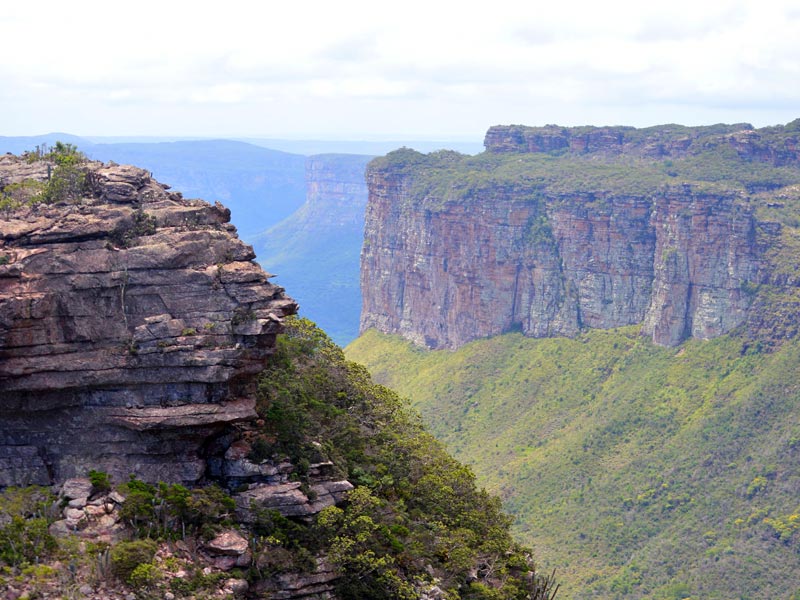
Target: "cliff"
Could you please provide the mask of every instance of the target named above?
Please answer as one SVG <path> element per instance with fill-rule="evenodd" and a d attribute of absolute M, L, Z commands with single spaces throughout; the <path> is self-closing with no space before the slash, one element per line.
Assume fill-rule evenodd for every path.
<path fill-rule="evenodd" d="M 362 303 L 361 328 L 400 334 L 422 346 L 456 348 L 471 340 L 516 330 L 533 337 L 572 336 L 584 328 L 612 328 L 639 323 L 656 344 L 674 346 L 691 337 L 709 339 L 764 318 L 752 311 L 766 292 L 788 294 L 786 284 L 774 280 L 776 254 L 782 254 L 785 198 L 794 198 L 800 177 L 798 122 L 756 130 L 748 125 L 722 125 L 697 129 L 672 125 L 643 129 L 628 128 L 492 127 L 486 135 L 486 153 L 471 157 L 448 151 L 423 155 L 404 148 L 370 163 L 367 175 L 369 190 L 361 273 Z"/>
<path fill-rule="evenodd" d="M 632 127 L 595 127 L 591 126 L 567 128 L 554 125 L 531 127 L 516 125 L 491 127 L 485 137 L 484 144 L 487 151 L 493 153 L 553 153 L 579 155 L 589 154 L 615 156 L 625 155 L 651 159 L 695 156 L 705 151 L 729 148 L 742 157 L 776 165 L 796 164 L 800 159 L 800 145 L 798 138 L 800 123 L 799 119 L 784 126 L 770 127 L 757 130 L 747 123 L 691 127 L 672 124 L 639 129 Z"/>
<path fill-rule="evenodd" d="M 27 160 L 8 155 L 0 158 L 0 180 L 5 202 L 0 222 L 0 485 L 49 484 L 99 468 L 120 480 L 133 473 L 148 480 L 194 482 L 204 477 L 210 442 L 234 423 L 255 419 L 254 379 L 272 350 L 284 316 L 294 313 L 297 305 L 254 262 L 253 250 L 238 239 L 226 208 L 183 198 L 139 168 L 87 161 L 77 173 L 79 194 L 50 203 L 32 203 L 24 197 L 27 189 L 40 190 L 59 167 L 48 160 Z"/>
<path fill-rule="evenodd" d="M 75 594 L 98 600 L 112 596 L 307 598 L 461 598 L 488 594 L 501 600 L 526 596 L 551 599 L 558 588 L 552 576 L 537 573 L 529 551 L 513 542 L 498 500 L 477 488 L 470 470 L 456 463 L 424 429 L 402 399 L 377 385 L 310 321 L 290 317 L 298 307 L 253 261 L 253 250 L 237 239 L 226 209 L 172 193 L 139 168 L 86 161 L 75 149 L 60 143 L 53 152 L 0 158 L 0 536 L 1 585 L 13 598 Z M 34 484 L 57 484 L 58 497 Z"/>
<path fill-rule="evenodd" d="M 335 342 L 344 345 L 357 337 L 361 299 L 359 287 L 359 255 L 363 239 L 364 212 L 368 195 L 365 177 L 366 164 L 374 157 L 364 155 L 324 154 L 309 157 L 306 162 L 306 202 L 291 216 L 253 239 L 253 244 L 260 261 L 276 273 L 276 281 L 293 292 L 304 314 L 319 324 Z"/>

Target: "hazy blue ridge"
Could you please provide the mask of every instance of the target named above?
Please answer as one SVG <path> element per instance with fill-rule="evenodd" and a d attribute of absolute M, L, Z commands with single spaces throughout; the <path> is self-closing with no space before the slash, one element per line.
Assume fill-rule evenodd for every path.
<path fill-rule="evenodd" d="M 242 237 L 254 234 L 284 219 L 301 205 L 305 196 L 304 169 L 305 157 L 227 140 L 200 140 L 152 143 L 98 144 L 84 150 L 91 158 L 134 165 L 151 170 L 157 179 L 182 192 L 184 196 L 201 198 L 209 202 L 219 201 L 232 210 L 232 220 Z"/>
<path fill-rule="evenodd" d="M 277 275 L 272 281 L 286 288 L 299 303 L 301 314 L 317 322 L 337 344 L 346 345 L 358 335 L 361 301 L 359 280 L 360 258 L 367 193 L 364 173 L 371 156 L 340 154 L 309 156 L 306 173 L 316 181 L 316 186 L 309 185 L 306 203 L 295 213 L 277 225 L 248 240 L 255 248 L 258 261 L 266 270 Z M 325 172 L 313 174 L 312 164 Z"/>

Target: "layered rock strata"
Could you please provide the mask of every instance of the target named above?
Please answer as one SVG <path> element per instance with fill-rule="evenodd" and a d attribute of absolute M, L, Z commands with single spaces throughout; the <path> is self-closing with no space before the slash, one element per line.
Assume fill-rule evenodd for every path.
<path fill-rule="evenodd" d="M 719 126 L 693 129 L 674 126 L 644 130 L 625 128 L 494 127 L 487 133 L 485 154 L 471 158 L 447 152 L 424 155 L 404 149 L 370 163 L 367 175 L 369 190 L 361 264 L 362 309 L 361 328 L 400 334 L 422 346 L 454 349 L 472 340 L 516 330 L 533 337 L 573 336 L 585 328 L 610 328 L 636 324 L 659 345 L 674 346 L 691 337 L 708 339 L 731 331 L 746 321 L 756 287 L 770 279 L 765 253 L 780 239 L 781 224 L 757 219 L 759 207 L 784 205 L 764 200 L 764 189 L 777 198 L 780 186 L 800 180 L 797 164 L 800 135 L 791 124 L 775 130 L 754 130 L 749 126 Z M 742 181 L 726 181 L 715 169 L 742 169 Z M 676 156 L 676 162 L 653 162 L 650 157 Z"/>
<path fill-rule="evenodd" d="M 254 262 L 253 250 L 238 239 L 226 208 L 183 198 L 135 167 L 90 162 L 84 165 L 87 185 L 82 198 L 54 204 L 36 204 L 0 211 L 0 485 L 47 484 L 98 469 L 123 479 L 131 472 L 147 480 L 195 482 L 205 474 L 208 441 L 234 423 L 254 418 L 254 378 L 271 352 L 283 317 L 296 312 L 296 305 Z M 8 155 L 0 159 L 0 186 L 47 178 L 52 168 L 46 161 L 30 162 Z"/>

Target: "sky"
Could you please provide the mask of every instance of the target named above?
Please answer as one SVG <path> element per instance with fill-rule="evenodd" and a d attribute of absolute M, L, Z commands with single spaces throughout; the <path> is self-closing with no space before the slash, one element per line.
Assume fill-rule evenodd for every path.
<path fill-rule="evenodd" d="M 289 2 L 137 0 L 133 2 L 39 0 L 0 3 L 0 135 L 34 135 L 57 131 L 87 136 L 277 137 L 333 139 L 430 138 L 479 139 L 494 124 L 626 125 L 748 123 L 758 126 L 786 123 L 800 116 L 800 4 L 796 0 L 552 1 L 523 0 L 362 2 L 352 0 Z"/>

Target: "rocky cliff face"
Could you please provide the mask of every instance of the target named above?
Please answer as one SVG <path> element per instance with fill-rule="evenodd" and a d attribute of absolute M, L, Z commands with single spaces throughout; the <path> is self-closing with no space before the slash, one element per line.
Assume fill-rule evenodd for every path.
<path fill-rule="evenodd" d="M 302 208 L 307 226 L 313 226 L 328 231 L 332 229 L 340 229 L 348 231 L 354 228 L 360 230 L 363 226 L 363 212 L 366 205 L 368 194 L 364 177 L 366 165 L 372 157 L 363 155 L 339 155 L 331 154 L 310 156 L 306 162 L 306 204 Z"/>
<path fill-rule="evenodd" d="M 138 168 L 93 162 L 86 165 L 86 187 L 82 198 L 53 204 L 36 204 L 0 211 L 0 485 L 47 484 L 99 468 L 123 481 L 130 472 L 149 480 L 194 482 L 204 476 L 209 443 L 234 423 L 254 418 L 253 378 L 271 352 L 283 316 L 294 313 L 297 305 L 253 261 L 253 250 L 238 239 L 226 208 L 180 197 Z M 30 180 L 45 181 L 53 166 L 45 161 L 30 162 L 8 155 L 0 159 L 0 188 Z"/>
<path fill-rule="evenodd" d="M 360 328 L 400 334 L 423 346 L 455 348 L 474 339 L 518 329 L 533 337 L 572 336 L 583 328 L 610 328 L 638 323 L 657 344 L 674 346 L 690 337 L 708 339 L 730 331 L 746 321 L 756 287 L 770 278 L 764 251 L 778 243 L 781 224 L 757 218 L 757 212 L 775 201 L 787 184 L 799 182 L 797 128 L 793 125 L 754 131 L 751 126 L 719 126 L 693 129 L 674 126 L 644 130 L 625 128 L 494 127 L 486 136 L 487 152 L 473 158 L 446 152 L 423 155 L 404 149 L 372 162 L 368 171 L 369 203 L 367 207 L 361 278 L 363 300 Z"/>

